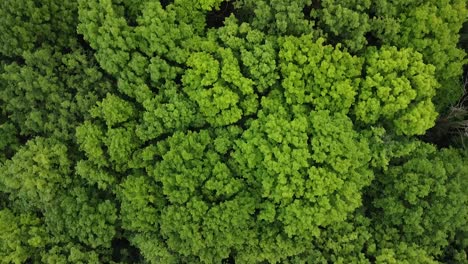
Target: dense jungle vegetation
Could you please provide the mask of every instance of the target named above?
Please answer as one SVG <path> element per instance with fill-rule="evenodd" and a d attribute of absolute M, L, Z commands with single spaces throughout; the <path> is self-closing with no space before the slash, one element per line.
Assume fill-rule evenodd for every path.
<path fill-rule="evenodd" d="M 468 263 L 468 97 L 467 88 L 468 13 L 467 0 L 35 0 L 1 0 L 0 5 L 0 263 L 225 263 L 247 264 L 286 263 L 408 263 Z"/>

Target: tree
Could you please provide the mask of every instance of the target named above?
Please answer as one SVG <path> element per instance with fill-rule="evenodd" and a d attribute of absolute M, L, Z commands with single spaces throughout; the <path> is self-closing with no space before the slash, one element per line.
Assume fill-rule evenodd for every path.
<path fill-rule="evenodd" d="M 457 80 L 466 61 L 464 52 L 457 47 L 458 33 L 468 11 L 462 0 L 438 1 L 300 0 L 286 1 L 274 0 L 177 0 L 149 1 L 119 0 L 39 1 L 24 0 L 0 2 L 0 263 L 430 263 L 467 263 L 468 153 L 464 149 L 438 147 L 421 139 L 456 96 Z"/>

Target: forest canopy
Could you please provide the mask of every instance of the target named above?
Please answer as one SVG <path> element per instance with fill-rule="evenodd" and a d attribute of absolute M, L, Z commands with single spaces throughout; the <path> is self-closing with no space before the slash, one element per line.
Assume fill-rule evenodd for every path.
<path fill-rule="evenodd" d="M 467 48 L 459 38 L 468 31 L 462 28 L 468 17 L 466 0 L 49 0 L 0 0 L 0 263 L 245 263 L 468 263 L 468 149 L 463 140 L 468 140 L 468 95 L 463 79 Z"/>

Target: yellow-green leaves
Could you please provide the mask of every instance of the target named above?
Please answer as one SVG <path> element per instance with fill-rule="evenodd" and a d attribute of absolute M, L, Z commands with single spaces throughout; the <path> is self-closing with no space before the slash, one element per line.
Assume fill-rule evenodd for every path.
<path fill-rule="evenodd" d="M 256 101 L 256 97 L 253 92 L 252 81 L 241 75 L 237 60 L 233 57 L 232 50 L 219 50 L 222 59 L 223 67 L 219 69 L 219 62 L 210 55 L 205 53 L 194 53 L 187 62 L 191 69 L 187 70 L 183 77 L 184 89 L 191 99 L 197 102 L 199 109 L 209 123 L 215 126 L 222 126 L 231 124 L 241 119 L 242 115 L 255 112 Z M 246 100 L 246 104 L 242 104 L 241 100 Z M 240 107 L 244 106 L 244 112 Z"/>
<path fill-rule="evenodd" d="M 420 135 L 433 126 L 437 115 L 435 108 L 431 100 L 434 95 L 438 84 L 434 77 L 434 67 L 423 63 L 421 54 L 409 49 L 405 49 L 399 50 L 394 47 L 384 47 L 379 50 L 375 49 L 370 49 L 367 54 L 364 68 L 365 74 L 364 79 L 361 83 L 358 98 L 355 107 L 355 113 L 358 120 L 368 124 L 375 124 L 381 122 L 390 129 L 395 131 L 397 134 L 414 135 Z M 389 128 L 386 122 L 392 122 Z"/>
<path fill-rule="evenodd" d="M 292 104 L 307 104 L 315 110 L 327 110 L 335 112 L 347 113 L 354 102 L 357 92 L 361 74 L 362 60 L 346 52 L 328 45 L 324 45 L 324 39 L 313 40 L 312 36 L 303 36 L 299 38 L 295 37 L 285 37 L 280 40 L 281 46 L 279 53 L 280 63 L 280 67 L 282 75 L 282 84 L 285 90 L 285 95 L 287 103 Z"/>
<path fill-rule="evenodd" d="M 233 263 L 244 264 L 267 263 L 466 263 L 468 203 L 466 153 L 455 149 L 438 149 L 415 138 L 433 126 L 439 111 L 451 103 L 466 55 L 457 46 L 458 31 L 467 15 L 465 0 L 151 0 L 2 0 L 0 10 L 0 262 L 13 263 Z"/>
<path fill-rule="evenodd" d="M 40 219 L 36 217 L 31 213 L 27 213 L 16 215 L 10 209 L 2 209 L 0 212 L 0 256 L 2 263 L 25 263 L 28 259 L 31 260 L 39 261 L 38 257 L 31 258 L 32 252 L 37 253 L 44 249 L 48 239 L 47 237 L 46 231 Z"/>
<path fill-rule="evenodd" d="M 85 152 L 88 158 L 92 160 L 92 162 L 101 166 L 107 165 L 107 161 L 104 156 L 104 152 L 103 145 L 104 136 L 102 131 L 100 127 L 89 122 L 86 122 L 77 128 L 76 133 L 77 140 L 80 145 L 81 150 Z"/>
<path fill-rule="evenodd" d="M 135 110 L 131 103 L 128 102 L 112 94 L 107 94 L 107 97 L 100 102 L 98 102 L 96 107 L 91 110 L 93 116 L 98 117 L 102 116 L 106 122 L 107 126 L 111 127 L 115 125 L 126 121 L 134 115 Z"/>
<path fill-rule="evenodd" d="M 219 199 L 227 199 L 239 191 L 242 186 L 242 182 L 234 176 L 229 168 L 222 160 L 222 156 L 214 150 L 211 141 L 213 140 L 207 131 L 202 131 L 199 133 L 190 133 L 186 135 L 179 133 L 167 140 L 168 147 L 168 151 L 162 155 L 162 161 L 155 169 L 154 174 L 155 180 L 162 183 L 164 193 L 169 201 L 176 204 L 185 203 L 191 197 L 195 195 L 203 195 L 208 201 L 215 201 Z"/>
<path fill-rule="evenodd" d="M 434 0 L 426 1 L 422 4 L 416 2 L 379 0 L 374 3 L 376 15 L 373 26 L 377 37 L 381 40 L 382 44 L 411 48 L 423 54 L 425 63 L 435 65 L 435 77 L 441 85 L 437 92 L 435 103 L 439 112 L 454 104 L 454 102 L 462 94 L 459 88 L 461 85 L 460 80 L 463 70 L 463 64 L 466 63 L 466 56 L 465 52 L 457 46 L 459 36 L 459 32 L 468 14 L 468 9 L 464 0 L 446 1 L 442 1 Z"/>

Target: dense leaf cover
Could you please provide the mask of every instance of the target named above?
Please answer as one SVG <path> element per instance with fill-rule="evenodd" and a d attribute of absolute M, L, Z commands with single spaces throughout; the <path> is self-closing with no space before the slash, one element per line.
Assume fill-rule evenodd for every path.
<path fill-rule="evenodd" d="M 467 61 L 464 50 L 457 46 L 458 33 L 468 14 L 465 0 L 289 0 L 176 0 L 172 1 L 128 0 L 3 0 L 0 5 L 0 263 L 450 263 L 468 263 L 468 150 L 438 147 L 419 139 L 460 95 L 462 68 Z"/>

